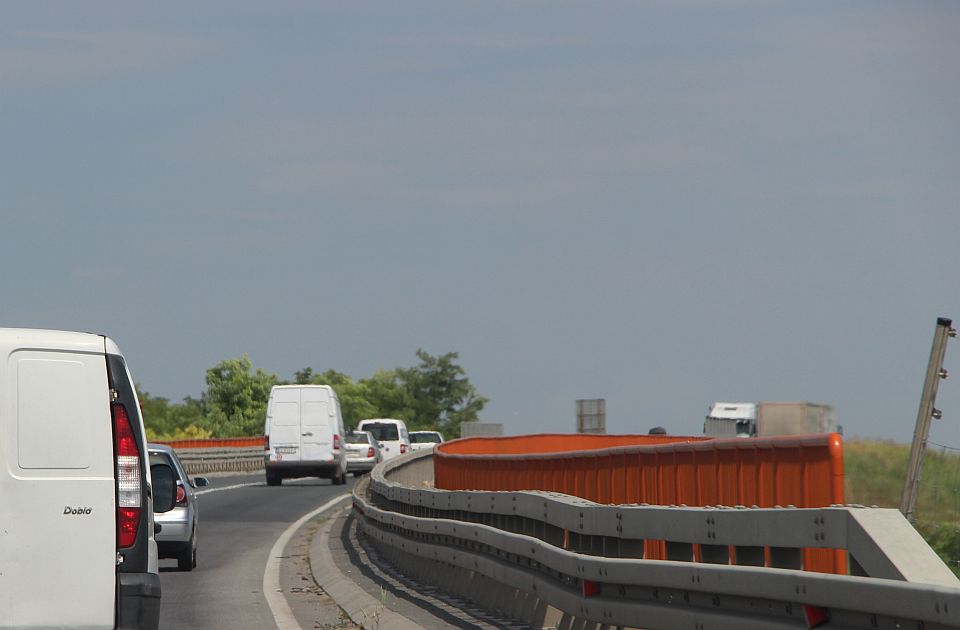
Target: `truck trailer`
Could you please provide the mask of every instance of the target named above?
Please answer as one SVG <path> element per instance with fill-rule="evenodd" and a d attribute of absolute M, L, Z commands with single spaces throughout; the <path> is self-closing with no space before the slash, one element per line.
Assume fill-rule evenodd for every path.
<path fill-rule="evenodd" d="M 704 435 L 715 437 L 744 437 L 811 434 L 841 432 L 833 407 L 829 405 L 804 402 L 763 401 L 758 403 L 732 403 L 718 402 L 711 405 L 704 424 Z"/>

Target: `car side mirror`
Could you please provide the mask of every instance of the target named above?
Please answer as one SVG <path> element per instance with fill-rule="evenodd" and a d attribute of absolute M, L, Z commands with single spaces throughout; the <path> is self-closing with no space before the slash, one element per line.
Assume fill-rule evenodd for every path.
<path fill-rule="evenodd" d="M 151 472 L 153 495 L 153 509 L 154 513 L 163 513 L 172 510 L 175 504 L 176 496 L 176 474 L 171 466 L 163 463 L 160 463 L 151 465 Z"/>
<path fill-rule="evenodd" d="M 209 480 L 205 477 L 199 476 L 193 477 L 193 487 L 205 487 L 209 485 Z"/>

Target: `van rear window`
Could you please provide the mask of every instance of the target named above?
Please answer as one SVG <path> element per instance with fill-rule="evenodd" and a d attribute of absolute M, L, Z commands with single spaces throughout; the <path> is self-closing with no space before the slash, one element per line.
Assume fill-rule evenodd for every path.
<path fill-rule="evenodd" d="M 399 440 L 399 434 L 397 425 L 393 424 L 385 424 L 376 423 L 372 424 L 367 424 L 363 426 L 363 431 L 368 431 L 379 441 L 394 441 Z"/>

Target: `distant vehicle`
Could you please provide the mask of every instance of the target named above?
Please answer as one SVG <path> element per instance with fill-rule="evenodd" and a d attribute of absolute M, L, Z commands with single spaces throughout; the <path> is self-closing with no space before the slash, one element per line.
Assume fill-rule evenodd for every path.
<path fill-rule="evenodd" d="M 377 441 L 369 431 L 353 431 L 346 434 L 347 471 L 356 476 L 367 473 L 383 460 Z"/>
<path fill-rule="evenodd" d="M 410 431 L 411 449 L 414 451 L 432 449 L 437 445 L 444 441 L 441 433 L 436 431 Z"/>
<path fill-rule="evenodd" d="M 704 424 L 704 435 L 715 437 L 751 437 L 756 435 L 756 413 L 757 407 L 756 403 L 737 403 L 717 402 L 711 405 Z"/>
<path fill-rule="evenodd" d="M 377 441 L 383 455 L 383 459 L 387 460 L 407 453 L 410 449 L 411 442 L 405 421 L 396 419 L 367 419 L 359 422 L 358 430 L 370 432 Z"/>
<path fill-rule="evenodd" d="M 7 628 L 159 628 L 161 586 L 154 530 L 154 514 L 169 511 L 174 505 L 174 471 L 166 464 L 149 465 L 145 432 L 133 381 L 121 351 L 112 339 L 96 334 L 56 331 L 0 328 L 0 479 L 0 626 Z"/>
<path fill-rule="evenodd" d="M 761 436 L 811 434 L 837 432 L 843 432 L 837 422 L 836 414 L 832 406 L 805 402 L 778 402 L 764 401 L 757 404 L 757 426 L 756 435 Z"/>
<path fill-rule="evenodd" d="M 842 432 L 842 428 L 837 423 L 834 408 L 828 405 L 803 402 L 787 402 L 763 401 L 759 403 L 730 403 L 718 402 L 711 405 L 704 424 L 704 435 L 716 437 L 743 437 L 810 434 L 837 432 Z"/>
<path fill-rule="evenodd" d="M 174 449 L 166 445 L 148 444 L 148 451 L 151 464 L 166 464 L 176 471 L 176 488 L 175 507 L 166 513 L 156 515 L 155 521 L 162 526 L 156 536 L 159 558 L 176 558 L 179 571 L 190 571 L 197 566 L 197 527 L 199 519 L 198 500 L 194 488 L 207 486 L 209 482 L 205 477 L 197 476 L 192 479 L 187 474 Z"/>
<path fill-rule="evenodd" d="M 336 485 L 346 484 L 347 460 L 346 453 L 341 442 L 345 433 L 339 402 L 335 391 L 328 385 L 283 385 L 273 387 L 269 396 L 265 424 L 265 452 L 264 456 L 266 483 L 270 486 L 279 486 L 284 478 L 311 477 L 329 478 Z"/>

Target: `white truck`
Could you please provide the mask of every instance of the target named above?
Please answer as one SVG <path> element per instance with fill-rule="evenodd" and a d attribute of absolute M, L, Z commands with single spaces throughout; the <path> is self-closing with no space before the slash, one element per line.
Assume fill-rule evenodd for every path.
<path fill-rule="evenodd" d="M 830 405 L 802 402 L 763 401 L 758 403 L 734 403 L 718 402 L 711 405 L 704 423 L 704 435 L 715 437 L 742 437 L 813 434 L 835 432 L 840 432 L 841 428 L 837 423 L 835 410 Z"/>
<path fill-rule="evenodd" d="M 109 338 L 95 334 L 42 330 L 0 328 L 0 621 L 0 628 L 157 629 L 159 622 L 161 589 L 153 513 L 169 511 L 175 503 L 174 470 L 164 464 L 150 467 L 144 428 L 132 379 L 118 346 Z"/>

